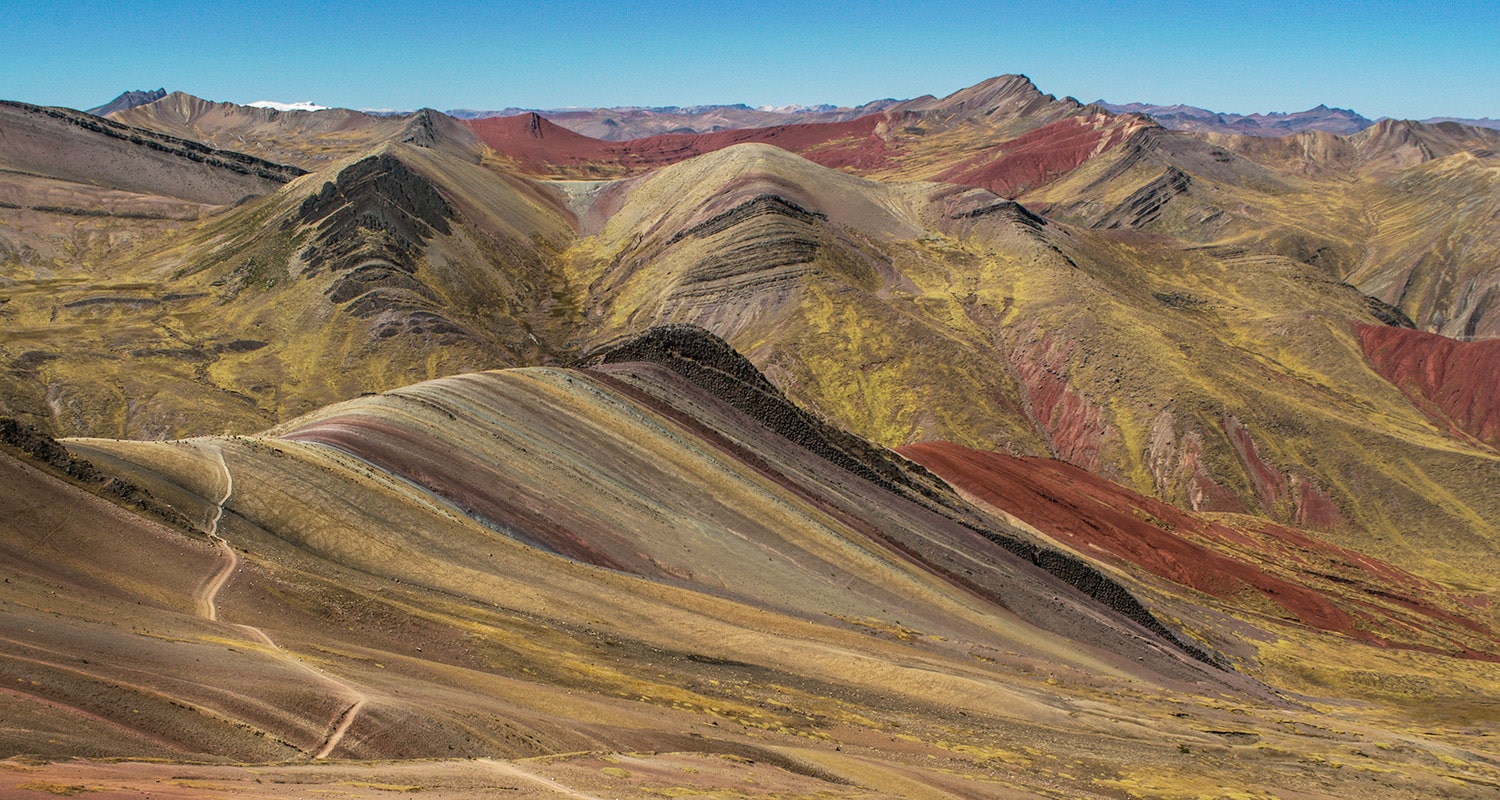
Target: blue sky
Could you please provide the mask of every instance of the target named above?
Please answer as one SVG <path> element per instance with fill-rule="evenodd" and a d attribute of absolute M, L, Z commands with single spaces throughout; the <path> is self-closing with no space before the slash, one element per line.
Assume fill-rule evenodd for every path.
<path fill-rule="evenodd" d="M 1000 73 L 1027 73 L 1043 91 L 1089 101 L 1183 103 L 1232 112 L 1295 111 L 1326 102 L 1374 117 L 1500 116 L 1500 2 L 1264 2 L 1243 4 L 1180 2 L 1021 2 L 873 0 L 869 2 L 649 2 L 453 3 L 442 0 L 348 3 L 51 2 L 47 0 L 0 0 L 0 98 L 76 107 L 100 105 L 126 89 L 165 88 L 240 103 L 264 99 L 371 108 L 472 108 L 640 105 L 839 103 L 947 93 Z"/>

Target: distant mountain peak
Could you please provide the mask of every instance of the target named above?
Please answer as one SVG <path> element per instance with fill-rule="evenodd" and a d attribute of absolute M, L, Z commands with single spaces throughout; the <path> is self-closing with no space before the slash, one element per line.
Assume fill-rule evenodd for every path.
<path fill-rule="evenodd" d="M 1243 114 L 1220 112 L 1187 105 L 1159 105 L 1144 103 L 1113 104 L 1101 100 L 1096 103 L 1114 113 L 1138 113 L 1148 115 L 1167 128 L 1177 130 L 1215 132 L 1277 137 L 1312 131 L 1321 131 L 1342 135 L 1351 135 L 1370 127 L 1375 122 L 1351 110 L 1321 104 L 1304 111 Z"/>
<path fill-rule="evenodd" d="M 1050 106 L 1074 110 L 1083 108 L 1082 104 L 1071 98 L 1061 101 L 1052 95 L 1041 92 L 1025 74 L 1008 74 L 990 78 L 940 98 L 925 96 L 898 104 L 893 108 L 906 112 L 918 112 L 943 118 L 949 121 L 990 117 L 997 114 L 1001 117 L 1026 117 Z"/>
<path fill-rule="evenodd" d="M 111 113 L 150 103 L 165 97 L 167 93 L 163 87 L 155 90 L 127 90 L 106 104 L 87 110 L 87 113 L 97 116 L 105 116 Z"/>

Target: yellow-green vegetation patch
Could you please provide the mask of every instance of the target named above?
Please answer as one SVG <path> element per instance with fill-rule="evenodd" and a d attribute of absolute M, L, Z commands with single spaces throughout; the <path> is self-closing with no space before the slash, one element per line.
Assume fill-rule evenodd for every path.
<path fill-rule="evenodd" d="M 108 791 L 109 787 L 95 785 L 67 784 L 44 781 L 32 781 L 18 786 L 19 789 L 41 792 L 62 796 L 75 796 L 86 793 Z"/>
<path fill-rule="evenodd" d="M 410 785 L 361 781 L 340 781 L 336 784 L 360 788 L 364 788 L 387 792 L 400 793 L 413 793 L 422 791 L 424 787 L 420 785 Z"/>

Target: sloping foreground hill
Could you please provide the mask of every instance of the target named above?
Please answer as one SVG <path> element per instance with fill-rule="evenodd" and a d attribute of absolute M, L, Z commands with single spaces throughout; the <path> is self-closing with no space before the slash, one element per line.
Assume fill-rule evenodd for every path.
<path fill-rule="evenodd" d="M 1370 690 L 1346 685 L 1293 695 L 1283 685 L 1305 668 L 1276 659 L 1278 626 L 1246 617 L 1232 661 L 1208 665 L 1107 573 L 965 503 L 928 473 L 805 415 L 714 339 L 678 332 L 628 342 L 589 370 L 529 369 L 456 376 L 334 406 L 259 436 L 156 442 L 73 440 L 68 448 L 150 492 L 188 521 L 178 529 L 126 512 L 54 474 L 6 456 L 0 462 L 5 580 L 0 586 L 5 751 L 43 759 L 2 762 L 0 784 L 8 793 L 142 788 L 207 796 L 306 796 L 317 787 L 367 793 L 402 788 L 458 797 L 496 789 L 538 796 L 785 795 L 848 797 L 1197 795 L 1258 789 L 1392 797 L 1483 796 L 1500 781 L 1491 721 L 1369 705 Z M 1492 703 L 1495 686 L 1461 660 L 1432 671 L 1465 678 L 1476 702 Z M 1421 668 L 1370 659 L 1370 680 L 1420 681 Z M 1225 612 L 1193 606 L 1190 596 L 1170 607 L 1191 628 Z M 1342 639 L 1324 645 L 1339 656 L 1385 651 Z M 405 762 L 295 766 L 288 762 L 394 758 Z M 126 759 L 109 763 L 49 763 L 67 755 Z"/>

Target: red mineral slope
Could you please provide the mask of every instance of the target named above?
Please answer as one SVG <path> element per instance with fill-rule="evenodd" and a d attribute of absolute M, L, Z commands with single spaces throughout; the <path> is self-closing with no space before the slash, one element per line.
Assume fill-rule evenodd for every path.
<path fill-rule="evenodd" d="M 768 143 L 799 154 L 825 166 L 871 169 L 886 165 L 893 153 L 876 131 L 886 122 L 886 115 L 873 115 L 848 121 L 719 131 L 701 134 L 667 134 L 619 142 L 595 139 L 573 132 L 534 114 L 464 121 L 488 146 L 531 171 L 548 172 L 554 167 L 609 166 L 635 172 L 671 164 L 741 143 Z"/>
<path fill-rule="evenodd" d="M 922 98 L 852 119 L 690 133 L 662 134 L 621 141 L 594 139 L 552 123 L 535 113 L 464 121 L 489 147 L 535 174 L 634 174 L 746 142 L 772 144 L 824 166 L 868 175 L 879 174 L 973 185 L 1011 197 L 1057 179 L 1099 154 L 1119 146 L 1141 129 L 1156 126 L 1139 115 L 1116 116 L 1040 93 L 1025 76 L 1002 76 L 942 98 Z"/>
<path fill-rule="evenodd" d="M 1297 474 L 1285 472 L 1264 460 L 1247 426 L 1231 414 L 1223 419 L 1224 428 L 1256 490 L 1261 511 L 1275 518 L 1303 527 L 1333 528 L 1347 524 L 1340 507 L 1316 483 Z"/>
<path fill-rule="evenodd" d="M 1500 449 L 1500 340 L 1460 341 L 1436 334 L 1404 328 L 1355 323 L 1355 329 L 1366 357 L 1375 370 L 1406 394 L 1418 407 L 1438 424 L 1456 435 Z"/>
<path fill-rule="evenodd" d="M 1039 338 L 1011 347 L 1008 354 L 1013 369 L 1025 389 L 1026 411 L 1051 444 L 1051 452 L 1059 458 L 1086 470 L 1097 471 L 1105 468 L 1104 451 L 1120 437 L 1106 417 L 1105 410 L 1069 383 L 1068 366 L 1073 343 L 1055 340 L 1049 332 L 1043 332 Z"/>
<path fill-rule="evenodd" d="M 1096 114 L 1062 119 L 991 148 L 938 174 L 934 180 L 982 187 L 1006 197 L 1012 197 L 1044 184 L 1071 171 L 1095 156 L 1119 146 L 1133 133 L 1150 124 L 1136 117 L 1126 118 Z"/>
<path fill-rule="evenodd" d="M 1191 589 L 1251 608 L 1278 608 L 1277 615 L 1320 629 L 1385 646 L 1453 653 L 1486 660 L 1500 660 L 1500 638 L 1465 606 L 1440 601 L 1447 594 L 1438 586 L 1381 561 L 1313 539 L 1293 529 L 1260 520 L 1237 529 L 1144 496 L 1065 462 L 1041 458 L 1018 458 L 942 442 L 923 442 L 899 448 L 899 452 L 983 503 L 1021 519 L 1074 550 L 1116 565 L 1137 567 Z"/>

